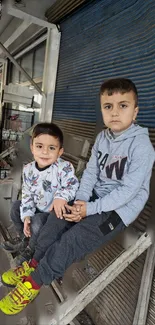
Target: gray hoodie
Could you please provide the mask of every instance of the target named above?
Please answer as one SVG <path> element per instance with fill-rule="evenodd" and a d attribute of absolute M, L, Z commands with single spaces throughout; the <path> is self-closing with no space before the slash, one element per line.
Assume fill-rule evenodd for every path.
<path fill-rule="evenodd" d="M 87 201 L 87 216 L 99 213 L 115 210 L 121 218 L 125 225 L 127 226 L 135 220 L 143 208 L 149 196 L 149 186 L 152 169 L 155 158 L 155 152 L 149 138 L 148 129 L 132 124 L 131 126 L 116 138 L 113 137 L 109 129 L 98 134 L 94 145 L 92 149 L 92 154 L 82 177 L 79 189 L 76 195 L 76 199 L 79 200 Z M 88 202 L 91 196 L 93 189 L 98 197 L 94 202 Z"/>

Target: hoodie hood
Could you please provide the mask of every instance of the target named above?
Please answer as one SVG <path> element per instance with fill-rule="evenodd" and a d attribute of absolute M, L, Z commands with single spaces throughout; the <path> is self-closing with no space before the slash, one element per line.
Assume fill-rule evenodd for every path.
<path fill-rule="evenodd" d="M 118 142 L 124 140 L 128 138 L 132 138 L 137 136 L 138 135 L 143 135 L 141 134 L 149 136 L 148 129 L 140 126 L 137 124 L 132 124 L 131 126 L 114 139 L 112 136 L 112 131 L 109 130 L 111 129 L 107 129 L 105 130 L 105 134 L 106 138 L 110 141 L 113 141 Z"/>

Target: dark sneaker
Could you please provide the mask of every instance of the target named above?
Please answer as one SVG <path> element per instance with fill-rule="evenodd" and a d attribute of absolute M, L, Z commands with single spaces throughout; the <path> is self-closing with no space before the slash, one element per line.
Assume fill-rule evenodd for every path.
<path fill-rule="evenodd" d="M 61 277 L 57 279 L 56 280 L 61 287 L 63 283 L 63 278 Z"/>
<path fill-rule="evenodd" d="M 9 241 L 4 241 L 6 242 L 1 243 L 1 247 L 11 253 L 14 253 L 19 252 L 25 250 L 25 248 L 26 248 L 28 244 L 29 238 L 24 237 L 22 240 L 20 237 L 18 237 Z"/>
<path fill-rule="evenodd" d="M 27 261 L 28 262 L 32 259 L 34 252 L 35 251 L 32 251 L 30 247 L 27 247 L 22 253 L 14 258 L 14 263 L 15 261 L 16 266 L 20 266 L 23 262 Z"/>

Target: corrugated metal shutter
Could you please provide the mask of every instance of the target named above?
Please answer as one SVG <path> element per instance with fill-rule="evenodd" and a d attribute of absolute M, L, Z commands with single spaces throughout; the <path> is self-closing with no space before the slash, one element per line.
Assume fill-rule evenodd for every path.
<path fill-rule="evenodd" d="M 154 76 L 154 59 L 155 37 L 154 19 L 155 11 L 155 3 L 153 0 L 143 1 L 132 0 L 129 2 L 122 0 L 117 1 L 111 0 L 104 1 L 99 0 L 92 2 L 61 24 L 62 36 L 58 74 L 53 118 L 57 123 L 60 121 L 61 126 L 69 131 L 86 135 L 94 137 L 96 118 L 98 126 L 101 122 L 101 119 L 98 94 L 100 85 L 106 78 L 123 76 L 130 78 L 136 83 L 139 93 L 140 101 L 139 99 L 140 112 L 137 120 L 142 124 L 152 128 L 152 130 L 155 126 L 155 116 L 154 111 L 155 107 Z"/>
<path fill-rule="evenodd" d="M 80 6 L 84 4 L 86 2 L 88 2 L 88 0 L 58 0 L 46 11 L 45 15 L 50 22 L 55 23 L 59 23 L 61 19 L 70 14 L 74 11 Z M 93 0 L 89 0 L 89 2 L 91 1 Z"/>

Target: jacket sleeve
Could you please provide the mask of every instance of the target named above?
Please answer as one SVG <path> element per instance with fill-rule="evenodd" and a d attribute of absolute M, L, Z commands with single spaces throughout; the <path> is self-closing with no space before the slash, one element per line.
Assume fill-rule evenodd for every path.
<path fill-rule="evenodd" d="M 87 216 L 92 214 L 105 212 L 115 210 L 130 202 L 138 193 L 143 185 L 146 177 L 150 179 L 153 165 L 155 158 L 155 153 L 151 145 L 145 147 L 142 145 L 137 145 L 134 150 L 132 155 L 132 159 L 129 167 L 127 172 L 122 179 L 122 184 L 113 190 L 108 194 L 102 198 L 95 200 L 95 202 L 87 202 Z M 149 195 L 149 189 L 148 192 Z"/>
<path fill-rule="evenodd" d="M 98 158 L 98 151 L 99 143 L 101 136 L 102 133 L 100 133 L 97 137 L 94 145 L 92 148 L 91 156 L 81 179 L 80 185 L 79 189 L 76 194 L 76 200 L 78 200 L 89 201 L 89 200 L 92 195 L 92 193 L 94 186 L 97 181 L 99 173 Z"/>
<path fill-rule="evenodd" d="M 33 195 L 32 195 L 30 183 L 28 179 L 27 167 L 24 167 L 23 172 L 23 178 L 22 193 L 22 197 L 21 201 L 20 212 L 21 220 L 24 222 L 25 217 L 30 216 L 28 217 L 32 217 L 35 213 L 36 209 L 34 202 Z"/>
<path fill-rule="evenodd" d="M 67 160 L 63 166 L 59 174 L 60 180 L 60 185 L 59 189 L 55 192 L 54 199 L 57 198 L 64 199 L 68 202 L 72 200 L 74 200 L 76 192 L 79 186 L 79 183 L 77 177 L 75 176 L 74 169 L 73 165 L 69 162 Z"/>

